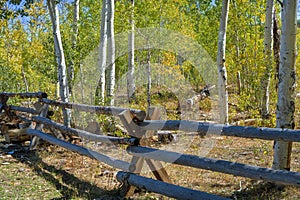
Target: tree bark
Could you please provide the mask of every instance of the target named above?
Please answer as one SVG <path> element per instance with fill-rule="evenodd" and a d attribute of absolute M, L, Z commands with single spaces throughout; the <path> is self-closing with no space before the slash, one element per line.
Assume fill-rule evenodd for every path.
<path fill-rule="evenodd" d="M 265 63 L 265 73 L 261 81 L 262 94 L 261 105 L 261 114 L 262 118 L 268 118 L 270 113 L 269 110 L 269 95 L 270 91 L 269 90 L 271 75 L 271 73 L 273 69 L 273 62 L 272 53 L 273 45 L 272 41 L 273 37 L 273 25 L 274 5 L 274 0 L 269 0 L 267 1 L 266 12 L 265 30 L 264 35 L 264 43 Z"/>
<path fill-rule="evenodd" d="M 71 58 L 68 69 L 68 78 L 69 85 L 68 83 L 69 90 L 69 94 L 71 95 L 73 94 L 72 89 L 72 84 L 74 77 L 74 71 L 75 59 L 77 42 L 78 32 L 79 13 L 79 4 L 80 0 L 75 0 L 73 4 L 73 28 L 72 43 Z"/>
<path fill-rule="evenodd" d="M 25 72 L 24 65 L 23 63 L 22 66 L 21 70 L 22 76 L 24 83 L 26 91 L 27 92 L 29 92 L 29 87 Z"/>
<path fill-rule="evenodd" d="M 279 73 L 278 94 L 278 98 L 276 114 L 276 128 L 288 128 L 293 129 L 295 126 L 294 118 L 295 106 L 295 91 L 296 77 L 295 64 L 297 52 L 296 45 L 297 23 L 297 0 L 283 0 L 282 15 L 282 35 L 281 39 L 280 60 Z M 274 152 L 273 169 L 283 169 L 290 170 L 290 165 L 292 142 L 286 142 L 274 141 Z"/>
<path fill-rule="evenodd" d="M 278 75 L 280 62 L 280 31 L 278 25 L 278 20 L 276 16 L 276 10 L 274 10 L 273 21 L 273 49 L 274 59 L 276 67 L 275 75 L 275 79 L 278 79 Z M 276 89 L 278 88 L 278 84 L 276 82 Z"/>
<path fill-rule="evenodd" d="M 135 99 L 135 78 L 134 74 L 135 70 L 134 57 L 135 59 L 134 48 L 134 7 L 134 0 L 131 0 L 132 4 L 131 19 L 130 18 L 131 28 L 131 32 L 129 33 L 128 46 L 128 64 L 127 83 L 127 88 L 128 102 L 130 102 Z"/>
<path fill-rule="evenodd" d="M 108 0 L 108 12 L 107 29 L 108 45 L 107 64 L 107 75 L 108 79 L 107 84 L 107 92 L 106 92 L 109 106 L 113 106 L 114 104 L 114 100 L 115 80 L 115 47 L 114 28 L 114 0 Z"/>
<path fill-rule="evenodd" d="M 226 33 L 228 17 L 229 7 L 229 0 L 223 0 L 222 5 L 222 14 L 220 22 L 219 36 L 218 43 L 218 54 L 217 58 L 218 72 L 218 81 L 219 99 L 220 119 L 220 123 L 228 123 L 228 101 L 227 82 L 227 74 L 225 64 L 225 59 L 226 39 Z"/>
<path fill-rule="evenodd" d="M 152 83 L 151 74 L 151 55 L 150 48 L 148 49 L 147 58 L 147 64 L 146 68 L 147 78 L 147 103 L 148 109 L 150 109 L 151 103 L 151 87 Z M 149 43 L 148 40 L 147 43 Z"/>
<path fill-rule="evenodd" d="M 67 74 L 65 59 L 61 37 L 59 23 L 59 13 L 58 8 L 55 1 L 53 0 L 47 0 L 48 7 L 51 19 L 53 31 L 54 39 L 55 52 L 56 58 L 58 65 L 58 73 L 59 91 L 60 97 L 63 102 L 68 102 L 69 93 L 68 91 Z M 70 125 L 70 111 L 67 109 L 63 109 L 64 124 L 69 127 Z"/>
<path fill-rule="evenodd" d="M 97 100 L 96 102 L 98 105 L 98 103 L 102 105 L 104 104 L 105 92 L 105 75 L 107 48 L 107 19 L 108 11 L 107 13 L 108 6 L 108 2 L 107 0 L 103 0 L 102 3 L 101 20 L 100 33 L 100 37 L 99 56 L 98 67 L 100 71 L 100 75 L 96 92 L 96 96 Z"/>

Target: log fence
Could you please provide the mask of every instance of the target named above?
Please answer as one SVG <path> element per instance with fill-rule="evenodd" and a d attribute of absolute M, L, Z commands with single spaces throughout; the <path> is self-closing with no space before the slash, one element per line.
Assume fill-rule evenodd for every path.
<path fill-rule="evenodd" d="M 10 120 L 17 118 L 26 123 L 20 124 L 12 130 L 8 130 L 7 125 L 2 124 L 1 131 L 2 134 L 8 134 L 14 132 L 31 136 L 31 141 L 30 148 L 36 148 L 38 144 L 38 139 L 40 138 L 50 143 L 98 160 L 120 170 L 116 176 L 117 180 L 123 183 L 122 195 L 127 197 L 132 195 L 136 187 L 141 188 L 170 197 L 180 199 L 226 199 L 226 198 L 187 188 L 184 188 L 173 184 L 167 172 L 164 168 L 161 162 L 165 162 L 224 173 L 250 178 L 256 180 L 261 180 L 286 185 L 300 186 L 300 173 L 283 170 L 277 170 L 255 166 L 198 156 L 185 154 L 152 148 L 149 147 L 151 143 L 150 139 L 156 131 L 164 130 L 167 131 L 179 131 L 194 132 L 204 137 L 209 134 L 221 136 L 228 136 L 248 138 L 254 138 L 266 140 L 274 140 L 290 142 L 300 142 L 300 130 L 272 128 L 235 126 L 200 122 L 196 121 L 164 120 L 160 120 L 160 113 L 158 108 L 149 109 L 147 113 L 144 111 L 133 109 L 108 106 L 93 106 L 81 104 L 68 103 L 47 99 L 47 94 L 42 92 L 32 93 L 8 93 L 4 92 L 0 94 L 0 113 L 4 112 Z M 50 106 L 55 106 L 63 109 L 67 108 L 85 112 L 108 115 L 118 116 L 128 133 L 128 137 L 116 137 L 96 134 L 83 130 L 67 127 L 61 124 L 46 118 Z M 78 145 L 73 144 L 43 132 L 43 127 L 54 128 L 69 136 L 76 136 L 98 142 L 127 145 L 127 153 L 132 157 L 131 162 L 120 160 Z M 19 106 L 7 105 L 7 99 L 16 97 L 23 98 L 38 98 L 38 103 L 32 108 L 27 108 Z M 145 163 L 149 166 L 157 180 L 139 176 Z M 25 117 L 17 113 L 26 113 L 34 116 Z"/>

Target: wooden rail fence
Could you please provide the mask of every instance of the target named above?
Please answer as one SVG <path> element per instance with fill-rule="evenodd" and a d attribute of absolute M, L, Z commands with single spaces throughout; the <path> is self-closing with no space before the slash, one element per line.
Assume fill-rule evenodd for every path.
<path fill-rule="evenodd" d="M 300 186 L 300 173 L 282 170 L 277 170 L 222 160 L 215 159 L 150 148 L 150 142 L 149 138 L 153 135 L 155 131 L 164 130 L 173 131 L 178 130 L 197 133 L 204 137 L 207 133 L 219 135 L 270 140 L 300 142 L 300 130 L 254 127 L 234 126 L 193 121 L 167 120 L 160 120 L 160 114 L 159 109 L 155 108 L 149 109 L 148 114 L 144 111 L 110 106 L 93 106 L 81 104 L 68 103 L 57 101 L 47 99 L 47 94 L 42 92 L 32 93 L 10 93 L 4 92 L 0 94 L 0 114 L 5 116 L 12 121 L 17 118 L 23 122 L 10 129 L 8 122 L 1 125 L 1 133 L 6 135 L 9 141 L 11 133 L 23 135 L 32 136 L 30 147 L 35 148 L 40 138 L 50 143 L 98 160 L 120 170 L 116 176 L 117 180 L 123 183 L 122 195 L 129 196 L 133 194 L 135 187 L 143 188 L 148 190 L 154 192 L 178 199 L 226 199 L 226 198 L 191 189 L 185 188 L 172 184 L 168 174 L 161 163 L 165 162 L 224 173 L 286 185 Z M 99 135 L 83 130 L 67 127 L 62 124 L 53 121 L 47 118 L 48 110 L 49 106 L 54 106 L 99 114 L 112 115 L 119 117 L 128 133 L 129 137 L 118 137 Z M 43 126 L 50 128 L 54 128 L 66 135 L 73 136 L 78 136 L 86 139 L 104 143 L 123 144 L 127 145 L 127 153 L 132 156 L 131 163 L 111 157 L 81 146 L 73 144 L 43 132 Z M 8 99 L 16 97 L 21 98 L 37 98 L 38 100 L 33 108 L 10 105 L 7 104 Z M 144 164 L 148 164 L 157 180 L 139 176 Z M 20 115 L 25 112 L 28 116 Z"/>

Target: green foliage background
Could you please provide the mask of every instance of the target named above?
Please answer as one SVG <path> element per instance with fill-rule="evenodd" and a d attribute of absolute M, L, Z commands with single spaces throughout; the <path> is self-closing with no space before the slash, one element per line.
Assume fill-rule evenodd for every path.
<path fill-rule="evenodd" d="M 19 7 L 17 1 L 1 2 L 0 26 L 0 91 L 18 92 L 33 91 L 46 91 L 51 98 L 57 98 L 57 68 L 55 60 L 52 29 L 48 11 L 44 1 L 25 1 L 26 5 Z M 231 113 L 248 111 L 250 117 L 259 117 L 261 88 L 260 81 L 263 76 L 265 68 L 264 61 L 263 42 L 266 0 L 260 1 L 233 0 L 230 5 L 227 35 L 226 64 L 228 72 L 229 95 L 229 101 L 237 107 L 230 108 Z M 135 1 L 134 16 L 136 28 L 159 27 L 175 31 L 191 37 L 204 47 L 211 57 L 216 61 L 218 35 L 221 7 L 221 1 L 217 0 L 213 3 L 209 0 L 204 1 L 192 0 L 174 0 L 170 1 L 164 0 L 153 1 L 147 0 Z M 76 49 L 72 48 L 73 20 L 73 2 L 61 0 L 59 4 L 62 36 L 67 66 L 74 57 L 75 69 L 75 76 L 79 76 L 79 65 L 84 69 L 90 66 L 83 62 L 99 44 L 100 31 L 101 1 L 80 0 L 80 11 L 79 32 Z M 118 0 L 115 6 L 115 34 L 130 31 L 131 0 Z M 203 85 L 203 79 L 195 67 L 184 61 L 182 65 L 182 73 L 189 80 L 195 91 L 199 91 Z M 176 67 L 178 63 L 177 57 L 174 53 L 157 50 L 152 50 L 151 62 Z M 127 70 L 127 54 L 116 61 L 116 79 L 122 77 Z M 274 116 L 276 102 L 276 92 L 275 65 L 271 82 L 271 110 Z M 147 59 L 147 52 L 138 49 L 136 63 L 137 67 Z M 237 88 L 237 72 L 241 73 L 241 93 L 239 94 Z M 276 11 L 280 10 L 279 5 L 276 4 Z M 278 11 L 276 16 L 280 19 Z"/>

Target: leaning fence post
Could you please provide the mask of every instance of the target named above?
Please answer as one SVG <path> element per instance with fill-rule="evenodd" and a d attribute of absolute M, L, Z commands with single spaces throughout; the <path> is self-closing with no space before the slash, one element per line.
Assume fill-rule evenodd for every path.
<path fill-rule="evenodd" d="M 140 157 L 133 156 L 132 160 L 131 161 L 131 167 L 132 165 L 130 172 L 137 174 L 140 174 L 145 160 L 147 164 L 148 164 L 151 170 L 157 179 L 165 182 L 169 182 L 170 183 L 171 181 L 166 171 L 163 167 L 160 161 L 153 160 Z M 135 120 L 129 110 L 127 110 L 122 112 L 119 116 L 123 124 L 127 130 L 130 136 L 136 137 L 140 139 L 140 145 L 147 146 L 149 145 L 149 140 L 148 138 L 152 136 L 154 132 L 155 131 L 145 131 L 140 128 L 135 122 Z M 160 119 L 161 115 L 159 108 L 150 108 L 148 111 L 147 116 L 146 118 L 150 120 L 155 120 Z M 121 192 L 123 196 L 124 196 L 128 197 L 133 195 L 135 188 L 136 187 L 125 184 Z"/>
<path fill-rule="evenodd" d="M 153 173 L 157 179 L 166 182 L 171 183 L 171 181 L 165 169 L 161 163 L 160 161 L 149 159 L 145 159 L 148 165 Z M 158 120 L 162 117 L 161 116 L 160 108 L 156 107 L 152 107 L 154 108 L 149 108 L 148 111 L 146 119 L 149 120 Z M 143 140 L 145 146 L 149 146 L 149 138 L 153 136 L 154 132 L 155 131 L 147 131 L 143 138 L 140 140 Z M 141 145 L 143 145 L 142 142 Z"/>
<path fill-rule="evenodd" d="M 42 117 L 46 117 L 48 112 L 49 105 L 47 104 L 43 104 L 38 102 L 34 105 L 35 107 L 39 113 L 39 116 Z M 29 149 L 31 150 L 36 148 L 39 143 L 39 137 L 35 136 L 33 136 L 31 140 Z M 35 130 L 42 131 L 43 127 L 43 124 L 41 123 L 36 123 Z"/>
<path fill-rule="evenodd" d="M 128 132 L 129 135 L 140 139 L 145 133 L 147 132 L 142 130 L 135 124 L 133 116 L 129 110 L 125 110 L 119 114 L 119 117 L 125 127 Z M 144 159 L 140 157 L 133 156 L 131 162 L 130 172 L 137 174 L 140 174 L 141 171 L 144 163 Z M 127 197 L 132 196 L 134 192 L 135 188 L 135 187 L 125 183 L 123 186 L 123 188 L 121 190 L 121 195 Z"/>

